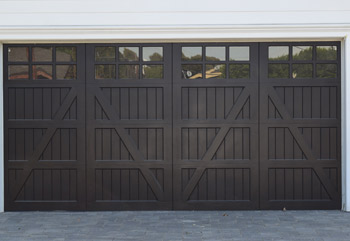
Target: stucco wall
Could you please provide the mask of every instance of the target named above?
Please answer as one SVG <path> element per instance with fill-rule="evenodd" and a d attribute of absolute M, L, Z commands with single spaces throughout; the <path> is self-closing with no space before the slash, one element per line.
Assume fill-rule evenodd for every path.
<path fill-rule="evenodd" d="M 292 1 L 280 0 L 248 0 L 244 1 L 230 0 L 178 0 L 174 1 L 160 0 L 130 0 L 108 1 L 104 0 L 94 1 L 84 1 L 80 0 L 62 1 L 43 0 L 37 1 L 30 0 L 24 1 L 11 0 L 7 1 L 0 0 L 0 26 L 72 26 L 76 25 L 93 26 L 136 26 L 159 25 L 163 26 L 170 25 L 210 25 L 221 24 L 228 25 L 267 24 L 350 24 L 350 1 L 344 0 L 336 0 L 332 1 L 324 0 L 296 0 Z"/>

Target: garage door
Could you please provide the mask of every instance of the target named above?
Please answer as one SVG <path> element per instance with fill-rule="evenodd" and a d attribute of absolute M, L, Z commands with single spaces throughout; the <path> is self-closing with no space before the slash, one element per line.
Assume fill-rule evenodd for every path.
<path fill-rule="evenodd" d="M 5 162 L 6 210 L 115 210 L 208 209 L 340 209 L 340 42 L 305 42 L 300 43 L 238 43 L 128 44 L 6 45 L 4 60 Z"/>

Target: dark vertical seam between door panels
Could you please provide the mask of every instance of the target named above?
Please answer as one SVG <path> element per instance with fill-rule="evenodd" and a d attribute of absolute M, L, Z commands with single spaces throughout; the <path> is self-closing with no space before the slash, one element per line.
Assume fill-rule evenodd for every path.
<path fill-rule="evenodd" d="M 88 182 L 87 184 L 88 178 L 88 173 L 87 159 L 88 155 L 87 150 L 88 150 L 87 143 L 88 139 L 87 126 L 87 107 L 86 103 L 87 99 L 87 78 L 86 73 L 87 57 L 89 56 L 86 56 L 87 52 L 86 50 L 87 48 L 87 44 L 84 44 L 84 48 L 83 46 L 84 52 L 84 63 L 85 61 L 84 68 L 84 90 L 85 92 L 84 97 L 84 101 L 85 109 L 84 107 L 85 112 L 84 115 L 85 143 L 85 155 L 84 159 L 85 169 L 85 176 L 83 182 L 85 182 L 85 188 L 84 186 L 85 192 L 85 196 L 84 194 L 85 200 L 83 200 L 84 204 L 83 205 L 85 210 L 87 210 L 87 199 L 88 201 L 87 195 L 88 191 L 87 193 Z M 94 114 L 95 116 L 96 111 L 96 109 Z M 77 55 L 77 60 L 79 59 Z M 96 155 L 96 150 L 95 152 L 95 157 Z M 96 195 L 96 191 L 95 189 L 95 193 Z M 94 102 L 96 102 L 95 99 Z"/>
<path fill-rule="evenodd" d="M 167 58 L 169 58 L 171 62 L 167 65 L 171 67 L 171 87 L 170 85 L 171 91 L 171 139 L 170 137 L 171 141 L 171 174 L 172 172 L 171 179 L 171 189 L 172 187 L 171 193 L 172 197 L 171 198 L 171 209 L 174 210 L 174 154 L 173 137 L 174 139 L 173 113 L 174 109 L 173 104 L 174 100 L 173 102 L 174 95 L 173 92 L 173 88 L 174 82 L 173 84 L 174 78 L 174 60 L 173 62 L 174 54 L 173 52 L 174 44 L 169 44 L 168 48 L 170 48 L 171 52 L 170 50 L 171 56 Z"/>
<path fill-rule="evenodd" d="M 258 102 L 256 106 L 258 107 L 258 139 L 257 137 L 258 143 L 258 209 L 261 209 L 261 188 L 260 181 L 261 167 L 260 163 L 261 159 L 260 142 L 261 144 L 260 137 L 260 118 L 261 120 L 260 111 L 260 93 L 261 87 L 260 89 L 261 73 L 261 61 L 260 57 L 261 57 L 260 53 L 261 49 L 261 43 L 257 43 L 257 51 L 258 57 L 257 55 L 258 64 L 257 68 L 258 82 L 258 96 L 257 100 Z"/>

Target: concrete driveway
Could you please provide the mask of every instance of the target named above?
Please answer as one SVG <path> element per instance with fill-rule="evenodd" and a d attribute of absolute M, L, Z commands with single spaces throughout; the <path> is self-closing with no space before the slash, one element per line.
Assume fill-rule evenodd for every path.
<path fill-rule="evenodd" d="M 10 212 L 0 214 L 0 240 L 103 240 L 147 240 L 151 241 L 160 240 L 318 240 L 350 240 L 350 213 L 335 211 L 216 211 L 124 211 L 122 212 Z"/>

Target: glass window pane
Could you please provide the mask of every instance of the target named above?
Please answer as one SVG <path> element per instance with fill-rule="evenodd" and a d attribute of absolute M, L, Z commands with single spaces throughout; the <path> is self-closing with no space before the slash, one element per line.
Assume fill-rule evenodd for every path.
<path fill-rule="evenodd" d="M 28 62 L 29 58 L 29 51 L 28 47 L 9 47 L 8 50 L 8 61 L 11 62 Z"/>
<path fill-rule="evenodd" d="M 337 76 L 337 64 L 316 64 L 316 77 L 319 78 L 336 78 Z"/>
<path fill-rule="evenodd" d="M 313 47 L 311 46 L 293 46 L 292 50 L 293 52 L 293 57 L 292 55 L 293 60 L 312 60 L 313 58 Z"/>
<path fill-rule="evenodd" d="M 139 59 L 139 47 L 119 47 L 119 60 L 122 61 L 138 61 Z"/>
<path fill-rule="evenodd" d="M 61 62 L 75 62 L 76 60 L 77 53 L 76 51 L 76 47 L 56 47 L 56 61 Z"/>
<path fill-rule="evenodd" d="M 313 65 L 311 64 L 293 64 L 292 67 L 292 78 L 312 78 L 313 76 Z"/>
<path fill-rule="evenodd" d="M 116 77 L 116 66 L 114 65 L 95 65 L 95 79 L 115 79 Z"/>
<path fill-rule="evenodd" d="M 142 68 L 142 78 L 147 79 L 162 79 L 163 77 L 163 65 L 143 65 Z"/>
<path fill-rule="evenodd" d="M 248 46 L 233 46 L 229 47 L 229 60 L 232 61 L 249 61 L 250 57 L 250 47 Z"/>
<path fill-rule="evenodd" d="M 270 46 L 268 52 L 268 56 L 269 60 L 278 61 L 285 60 L 289 60 L 289 47 L 287 46 Z"/>
<path fill-rule="evenodd" d="M 115 61 L 115 57 L 116 53 L 115 47 L 96 47 L 95 50 L 95 61 L 105 61 L 103 62 L 110 61 Z"/>
<path fill-rule="evenodd" d="M 51 47 L 33 47 L 32 50 L 32 61 L 37 62 L 52 62 L 53 58 L 52 57 L 52 52 L 53 48 Z"/>
<path fill-rule="evenodd" d="M 289 64 L 269 64 L 268 67 L 268 77 L 271 78 L 289 78 Z"/>
<path fill-rule="evenodd" d="M 47 79 L 51 80 L 52 78 L 52 65 L 33 65 L 32 68 L 32 75 L 34 80 Z"/>
<path fill-rule="evenodd" d="M 185 79 L 195 79 L 202 78 L 202 65 L 182 65 L 182 78 Z"/>
<path fill-rule="evenodd" d="M 27 65 L 9 65 L 8 68 L 8 78 L 9 80 L 20 79 L 29 79 L 29 66 Z"/>
<path fill-rule="evenodd" d="M 225 52 L 226 47 L 206 47 L 206 60 L 209 61 L 225 61 L 226 59 L 226 50 Z"/>
<path fill-rule="evenodd" d="M 202 47 L 182 47 L 182 61 L 201 61 L 202 59 Z"/>
<path fill-rule="evenodd" d="M 143 61 L 163 61 L 163 47 L 143 47 L 142 49 Z"/>
<path fill-rule="evenodd" d="M 77 69 L 76 65 L 56 65 L 56 79 L 76 79 L 77 77 Z"/>
<path fill-rule="evenodd" d="M 229 67 L 229 78 L 234 79 L 248 79 L 250 76 L 250 65 L 248 64 L 230 64 Z"/>
<path fill-rule="evenodd" d="M 119 70 L 118 75 L 119 73 L 119 79 L 139 79 L 139 65 L 119 65 Z"/>
<path fill-rule="evenodd" d="M 206 71 L 205 78 L 207 79 L 214 78 L 218 78 L 223 79 L 221 78 L 226 78 L 226 65 L 224 64 L 219 64 L 215 65 L 207 64 L 206 67 Z"/>
<path fill-rule="evenodd" d="M 316 49 L 316 54 L 317 60 L 336 60 L 337 58 L 337 46 L 317 46 Z"/>

